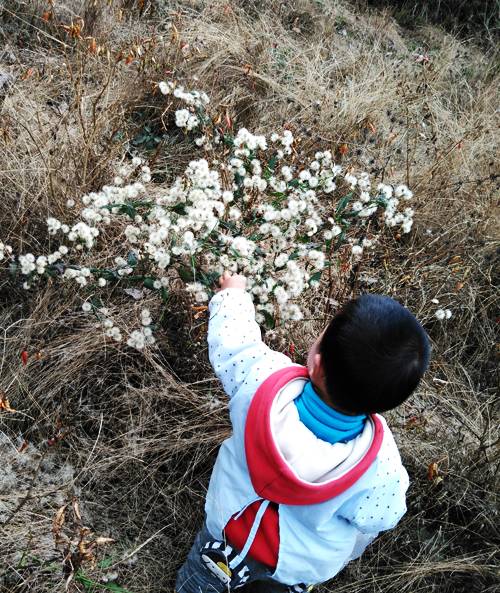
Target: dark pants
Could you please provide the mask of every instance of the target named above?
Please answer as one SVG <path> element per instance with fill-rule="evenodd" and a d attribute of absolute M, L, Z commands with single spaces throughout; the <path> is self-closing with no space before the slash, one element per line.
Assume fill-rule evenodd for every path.
<path fill-rule="evenodd" d="M 217 542 L 210 534 L 205 525 L 197 535 L 186 561 L 177 574 L 176 587 L 177 593 L 226 593 L 234 591 L 258 591 L 258 593 L 292 593 L 294 588 L 277 582 L 270 577 L 273 571 L 264 565 L 248 557 L 231 571 L 224 567 L 237 552 L 227 553 L 225 542 Z"/>

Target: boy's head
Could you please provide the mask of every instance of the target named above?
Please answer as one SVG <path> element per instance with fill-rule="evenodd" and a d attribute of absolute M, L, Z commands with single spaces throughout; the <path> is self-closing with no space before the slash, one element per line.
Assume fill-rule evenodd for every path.
<path fill-rule="evenodd" d="M 425 331 L 415 317 L 403 306 L 389 297 L 377 295 L 364 295 L 349 302 L 338 312 L 310 350 L 307 363 L 311 379 L 333 406 L 341 411 L 352 414 L 365 414 L 389 410 L 401 404 L 415 390 L 428 365 L 430 356 L 430 343 Z"/>

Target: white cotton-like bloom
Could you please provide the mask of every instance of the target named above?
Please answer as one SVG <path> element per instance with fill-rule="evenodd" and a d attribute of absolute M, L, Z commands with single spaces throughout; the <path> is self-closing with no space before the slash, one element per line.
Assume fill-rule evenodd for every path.
<path fill-rule="evenodd" d="M 327 180 L 323 187 L 323 191 L 328 194 L 334 192 L 336 188 L 336 185 L 331 178 Z"/>
<path fill-rule="evenodd" d="M 304 223 L 305 227 L 309 230 L 307 230 L 307 234 L 308 236 L 312 236 L 317 232 L 318 228 L 316 222 L 313 218 L 308 218 Z"/>
<path fill-rule="evenodd" d="M 231 248 L 237 252 L 240 256 L 245 257 L 250 257 L 253 253 L 256 247 L 255 243 L 249 240 L 242 236 L 238 236 L 231 240 Z"/>
<path fill-rule="evenodd" d="M 285 130 L 281 139 L 281 141 L 282 145 L 290 152 L 290 148 L 294 141 L 293 133 L 289 130 Z"/>
<path fill-rule="evenodd" d="M 289 256 L 285 253 L 281 253 L 275 258 L 274 263 L 275 267 L 278 268 L 285 266 L 289 259 Z"/>
<path fill-rule="evenodd" d="M 435 313 L 436 318 L 439 320 L 444 320 L 446 315 L 445 312 L 445 310 L 441 309 L 437 309 Z"/>
<path fill-rule="evenodd" d="M 169 82 L 161 81 L 158 85 L 158 87 L 160 91 L 163 95 L 166 95 L 170 94 L 175 86 L 172 82 L 168 81 Z"/>
<path fill-rule="evenodd" d="M 66 205 L 69 208 L 73 208 L 75 205 L 75 200 L 70 198 L 70 199 L 67 200 Z"/>
<path fill-rule="evenodd" d="M 225 190 L 222 194 L 222 199 L 225 204 L 227 204 L 233 201 L 234 200 L 234 196 L 233 192 Z"/>
<path fill-rule="evenodd" d="M 378 207 L 376 204 L 360 209 L 357 213 L 357 215 L 362 218 L 367 218 L 374 214 L 377 211 Z"/>
<path fill-rule="evenodd" d="M 228 212 L 230 220 L 236 220 L 240 219 L 242 214 L 240 209 L 236 207 L 231 207 Z"/>
<path fill-rule="evenodd" d="M 439 304 L 440 301 L 438 300 L 440 299 L 434 298 L 430 301 L 435 304 Z"/>
<path fill-rule="evenodd" d="M 451 310 L 447 309 L 445 309 L 445 317 L 446 319 L 450 319 L 452 316 L 452 314 Z"/>
<path fill-rule="evenodd" d="M 193 295 L 197 303 L 202 303 L 209 301 L 209 296 L 207 292 L 206 287 L 200 283 L 196 282 L 191 283 L 187 283 L 185 288 L 187 292 Z"/>
<path fill-rule="evenodd" d="M 128 345 L 138 350 L 143 350 L 145 346 L 146 342 L 143 332 L 138 330 L 134 330 L 131 334 L 127 341 Z"/>
<path fill-rule="evenodd" d="M 29 253 L 24 255 L 19 256 L 19 263 L 21 267 L 21 273 L 24 275 L 28 275 L 36 269 L 35 258 L 34 254 Z"/>
<path fill-rule="evenodd" d="M 251 150 L 261 149 L 262 150 L 267 150 L 267 142 L 265 136 L 261 135 L 255 135 L 251 133 L 245 128 L 241 128 L 234 139 L 234 145 L 237 147 L 246 147 Z"/>
<path fill-rule="evenodd" d="M 351 249 L 353 257 L 359 257 L 361 256 L 363 252 L 363 248 L 359 245 L 353 245 Z"/>
<path fill-rule="evenodd" d="M 377 189 L 382 196 L 389 200 L 391 198 L 393 194 L 393 190 L 392 186 L 385 184 L 382 183 L 378 184 Z"/>
<path fill-rule="evenodd" d="M 300 308 L 297 304 L 293 303 L 289 303 L 284 307 L 282 307 L 282 315 L 285 319 L 293 321 L 299 321 L 303 319 L 303 314 Z"/>
<path fill-rule="evenodd" d="M 141 323 L 143 326 L 147 326 L 151 325 L 152 321 L 151 315 L 149 309 L 144 308 L 141 312 Z"/>
<path fill-rule="evenodd" d="M 406 234 L 410 232 L 413 224 L 413 220 L 411 219 L 405 219 L 402 224 L 402 232 Z"/>
<path fill-rule="evenodd" d="M 82 310 L 85 312 L 90 312 L 92 309 L 92 305 L 88 302 L 84 302 L 82 305 Z"/>
<path fill-rule="evenodd" d="M 191 116 L 189 110 L 185 109 L 180 109 L 175 112 L 175 122 L 178 127 L 186 127 L 190 116 Z"/>
<path fill-rule="evenodd" d="M 395 197 L 400 198 L 402 197 L 403 199 L 408 200 L 412 198 L 413 197 L 413 193 L 409 190 L 407 186 L 403 184 L 399 184 L 401 185 L 396 186 L 394 190 L 394 193 Z"/>
<path fill-rule="evenodd" d="M 55 218 L 51 217 L 49 218 L 48 218 L 46 222 L 47 222 L 48 231 L 50 235 L 54 235 L 58 232 L 57 231 L 61 229 L 62 225 L 61 221 Z"/>
<path fill-rule="evenodd" d="M 277 286 L 274 291 L 274 295 L 276 299 L 279 304 L 283 304 L 287 302 L 289 300 L 289 296 L 287 292 L 283 286 Z"/>
<path fill-rule="evenodd" d="M 350 185 L 351 189 L 352 189 L 357 185 L 358 181 L 357 177 L 349 173 L 347 173 L 344 177 L 345 181 Z"/>
<path fill-rule="evenodd" d="M 0 242 L 0 262 L 5 259 L 9 256 L 11 255 L 13 250 L 11 246 Z"/>
<path fill-rule="evenodd" d="M 106 286 L 107 282 L 105 278 L 99 278 L 98 280 L 98 284 L 101 288 L 102 287 Z"/>

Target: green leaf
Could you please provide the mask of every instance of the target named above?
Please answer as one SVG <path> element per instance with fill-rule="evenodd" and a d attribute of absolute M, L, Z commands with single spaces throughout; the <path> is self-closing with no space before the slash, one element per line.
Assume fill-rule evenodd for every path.
<path fill-rule="evenodd" d="M 193 282 L 194 278 L 193 272 L 192 269 L 185 266 L 181 266 L 178 270 L 179 275 L 184 282 Z"/>
<path fill-rule="evenodd" d="M 18 270 L 18 266 L 17 263 L 13 262 L 11 262 L 9 266 L 9 271 L 12 276 L 14 276 L 16 275 Z"/>
<path fill-rule="evenodd" d="M 155 290 L 154 284 L 155 280 L 155 278 L 149 277 L 144 277 L 143 282 L 143 286 L 149 289 L 154 290 Z"/>
<path fill-rule="evenodd" d="M 103 559 L 103 560 L 99 562 L 99 567 L 103 569 L 109 568 L 113 563 L 113 559 L 110 557 L 106 558 Z"/>
<path fill-rule="evenodd" d="M 273 156 L 269 161 L 263 173 L 263 178 L 267 180 L 271 177 L 275 170 L 276 164 L 278 160 L 276 156 Z"/>
<path fill-rule="evenodd" d="M 110 270 L 97 270 L 98 275 L 108 281 L 118 280 L 120 277 L 117 273 L 117 272 Z"/>
<path fill-rule="evenodd" d="M 208 287 L 213 287 L 213 285 L 217 283 L 219 277 L 219 273 L 215 271 L 214 271 L 206 273 L 202 272 L 199 273 L 200 278 L 200 282 L 204 285 Z"/>
<path fill-rule="evenodd" d="M 352 192 L 342 198 L 339 202 L 336 208 L 335 212 L 338 217 L 343 211 L 344 211 L 347 206 L 353 195 Z"/>
<path fill-rule="evenodd" d="M 133 219 L 137 216 L 137 211 L 133 205 L 129 204 L 122 204 L 119 208 L 119 212 L 128 216 Z"/>
<path fill-rule="evenodd" d="M 127 258 L 127 262 L 130 267 L 134 267 L 137 265 L 138 261 L 137 255 L 132 251 L 131 250 L 128 254 Z"/>
<path fill-rule="evenodd" d="M 312 282 L 319 282 L 319 279 L 320 281 L 322 275 L 322 271 L 315 272 L 317 273 L 312 274 L 309 281 Z"/>
<path fill-rule="evenodd" d="M 98 309 L 102 307 L 103 305 L 103 304 L 100 298 L 95 296 L 90 299 L 90 304 L 91 304 L 93 308 L 97 308 Z"/>
<path fill-rule="evenodd" d="M 174 212 L 180 215 L 185 215 L 186 213 L 186 204 L 184 203 L 178 203 L 180 204 L 176 204 L 172 209 Z"/>
<path fill-rule="evenodd" d="M 273 315 L 271 315 L 268 311 L 264 311 L 261 313 L 263 313 L 265 320 L 265 326 L 269 329 L 274 329 L 275 325 L 275 320 Z"/>

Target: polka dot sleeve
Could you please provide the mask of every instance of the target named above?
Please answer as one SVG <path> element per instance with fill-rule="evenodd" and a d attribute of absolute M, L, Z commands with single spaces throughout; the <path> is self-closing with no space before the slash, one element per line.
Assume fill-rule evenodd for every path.
<path fill-rule="evenodd" d="M 209 359 L 216 375 L 221 381 L 226 392 L 230 397 L 234 396 L 243 383 L 249 380 L 250 374 L 256 383 L 255 387 L 275 370 L 291 364 L 290 359 L 280 353 L 273 351 L 263 343 L 260 329 L 255 320 L 255 310 L 250 295 L 242 289 L 231 288 L 219 292 L 212 299 L 209 305 L 209 322 L 208 335 Z"/>

